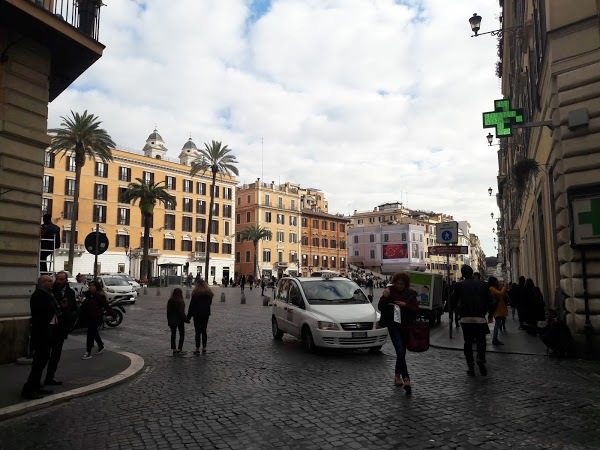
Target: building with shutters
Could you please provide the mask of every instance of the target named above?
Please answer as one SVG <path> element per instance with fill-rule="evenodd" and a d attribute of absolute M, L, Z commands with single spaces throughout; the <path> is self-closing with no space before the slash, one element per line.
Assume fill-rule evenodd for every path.
<path fill-rule="evenodd" d="M 93 273 L 94 256 L 86 252 L 83 243 L 86 235 L 94 230 L 97 223 L 109 239 L 109 250 L 99 256 L 99 272 L 126 272 L 139 279 L 143 237 L 143 221 L 139 205 L 119 202 L 120 195 L 130 183 L 140 179 L 157 183 L 163 181 L 169 193 L 176 197 L 177 206 L 156 204 L 150 236 L 150 277 L 160 277 L 159 265 L 172 264 L 171 273 L 163 273 L 172 276 L 187 270 L 191 274 L 204 273 L 207 246 L 210 246 L 210 282 L 214 280 L 220 283 L 223 277 L 230 277 L 233 272 L 234 196 L 236 181 L 235 177 L 217 176 L 211 243 L 206 242 L 212 173 L 190 176 L 190 165 L 197 155 L 197 148 L 191 138 L 183 145 L 178 160 L 166 157 L 168 149 L 156 129 L 148 138 L 142 151 L 113 149 L 113 161 L 108 163 L 88 160 L 83 168 L 77 224 L 77 245 L 73 273 Z M 43 211 L 51 214 L 54 222 L 62 229 L 62 244 L 56 255 L 56 270 L 62 269 L 67 260 L 70 235 L 70 221 L 73 209 L 74 173 L 74 161 L 72 157 L 46 153 L 43 189 Z"/>

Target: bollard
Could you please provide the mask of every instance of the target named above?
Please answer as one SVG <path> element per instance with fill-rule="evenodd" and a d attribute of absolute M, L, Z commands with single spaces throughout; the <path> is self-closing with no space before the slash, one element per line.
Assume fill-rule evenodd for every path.
<path fill-rule="evenodd" d="M 269 301 L 270 301 L 269 297 L 265 296 L 263 296 L 263 306 L 269 306 Z"/>
<path fill-rule="evenodd" d="M 246 304 L 246 298 L 245 293 L 242 292 L 241 295 L 241 304 Z"/>
<path fill-rule="evenodd" d="M 224 302 L 226 301 L 225 293 L 223 291 L 221 294 L 221 300 L 219 301 Z"/>
<path fill-rule="evenodd" d="M 160 291 L 160 287 L 158 287 L 157 290 L 157 296 L 160 296 L 161 295 Z"/>
<path fill-rule="evenodd" d="M 146 295 L 147 295 L 148 291 L 147 293 L 147 286 L 144 286 L 143 294 Z"/>
<path fill-rule="evenodd" d="M 190 298 L 191 291 L 188 289 L 186 290 L 186 294 L 185 298 Z"/>

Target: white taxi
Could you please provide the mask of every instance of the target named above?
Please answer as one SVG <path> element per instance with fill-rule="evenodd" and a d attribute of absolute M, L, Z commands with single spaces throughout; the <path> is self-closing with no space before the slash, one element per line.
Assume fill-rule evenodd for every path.
<path fill-rule="evenodd" d="M 362 290 L 355 282 L 343 277 L 325 275 L 321 277 L 300 278 L 286 277 L 279 281 L 272 304 L 272 331 L 274 339 L 280 340 L 285 332 L 302 340 L 305 350 L 312 352 L 320 348 L 368 348 L 373 352 L 379 351 L 386 341 L 388 332 L 386 328 L 380 328 L 378 324 L 379 315 Z"/>

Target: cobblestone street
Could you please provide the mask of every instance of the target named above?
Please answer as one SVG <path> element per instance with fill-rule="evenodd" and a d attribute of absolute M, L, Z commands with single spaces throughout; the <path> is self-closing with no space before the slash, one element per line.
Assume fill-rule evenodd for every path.
<path fill-rule="evenodd" d="M 285 336 L 282 342 L 272 340 L 270 325 L 271 308 L 261 306 L 260 290 L 246 291 L 248 303 L 241 305 L 239 289 L 217 289 L 208 330 L 208 354 L 193 356 L 193 325 L 186 325 L 185 357 L 171 357 L 165 309 L 167 290 L 159 298 L 152 289 L 129 309 L 121 326 L 101 332 L 107 346 L 141 355 L 147 363 L 141 375 L 129 383 L 32 414 L 0 423 L 0 447 L 7 449 L 36 448 L 188 448 L 253 449 L 283 448 L 296 449 L 477 448 L 598 448 L 600 444 L 600 379 L 597 363 L 575 360 L 554 360 L 546 357 L 488 353 L 489 376 L 468 378 L 462 352 L 432 348 L 424 354 L 409 354 L 407 360 L 414 386 L 411 398 L 393 384 L 394 352 L 389 340 L 379 356 L 364 351 L 330 352 L 314 355 L 304 353 L 298 340 Z M 221 291 L 228 295 L 225 303 L 219 302 Z M 69 378 L 59 370 L 57 377 Z"/>

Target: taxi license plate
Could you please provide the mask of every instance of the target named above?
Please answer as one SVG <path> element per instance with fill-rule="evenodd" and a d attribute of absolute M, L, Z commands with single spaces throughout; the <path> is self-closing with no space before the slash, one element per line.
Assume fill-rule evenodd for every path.
<path fill-rule="evenodd" d="M 367 332 L 352 332 L 352 338 L 366 338 L 367 336 Z"/>

